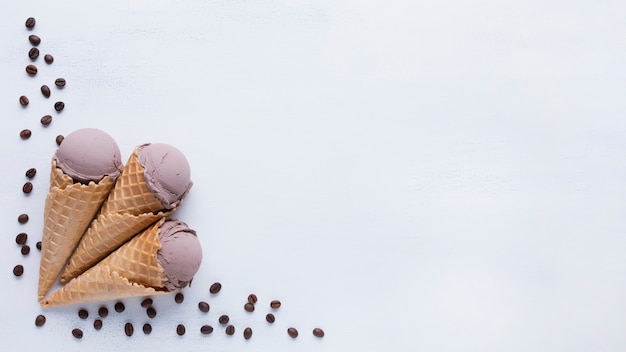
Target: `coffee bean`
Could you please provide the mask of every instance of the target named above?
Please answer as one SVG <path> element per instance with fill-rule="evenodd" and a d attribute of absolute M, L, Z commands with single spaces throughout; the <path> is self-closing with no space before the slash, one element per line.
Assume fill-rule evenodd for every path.
<path fill-rule="evenodd" d="M 18 277 L 23 275 L 24 269 L 23 265 L 19 264 L 13 268 L 13 274 Z"/>
<path fill-rule="evenodd" d="M 39 250 L 41 250 L 41 248 L 42 242 L 40 241 L 39 240 L 36 244 L 36 248 Z"/>
<path fill-rule="evenodd" d="M 177 293 L 175 296 L 175 302 L 180 304 L 181 303 L 184 301 L 184 295 L 181 293 Z"/>
<path fill-rule="evenodd" d="M 148 335 L 149 334 L 152 332 L 152 326 L 149 324 L 147 323 L 143 325 L 143 330 L 144 334 Z"/>
<path fill-rule="evenodd" d="M 24 191 L 22 192 L 27 194 L 32 192 L 33 188 L 33 184 L 30 182 L 25 182 L 22 189 Z"/>
<path fill-rule="evenodd" d="M 203 313 L 209 312 L 210 308 L 210 305 L 206 302 L 203 301 L 198 303 L 198 307 L 200 311 L 205 312 Z"/>
<path fill-rule="evenodd" d="M 134 331 L 134 326 L 132 325 L 133 324 L 129 322 L 125 324 L 124 329 L 125 334 L 129 337 L 133 335 Z"/>
<path fill-rule="evenodd" d="M 106 318 L 107 317 L 109 312 L 107 307 L 103 306 L 101 307 L 100 307 L 98 311 L 98 315 L 102 318 Z"/>
<path fill-rule="evenodd" d="M 78 312 L 78 316 L 82 319 L 87 319 L 89 315 L 88 311 L 85 309 L 80 309 Z"/>
<path fill-rule="evenodd" d="M 255 304 L 258 300 L 257 296 L 254 294 L 250 294 L 247 299 L 248 299 L 248 302 L 252 304 Z"/>
<path fill-rule="evenodd" d="M 93 325 L 95 330 L 100 330 L 102 328 L 103 324 L 102 320 L 99 319 L 95 319 Z"/>
<path fill-rule="evenodd" d="M 33 76 L 37 74 L 38 70 L 36 66 L 31 64 L 31 65 L 26 66 L 26 70 L 25 68 L 27 74 Z"/>
<path fill-rule="evenodd" d="M 185 326 L 182 324 L 178 324 L 180 325 L 177 325 L 176 331 L 179 336 L 181 336 L 185 334 L 186 330 Z"/>
<path fill-rule="evenodd" d="M 225 331 L 227 335 L 232 335 L 230 336 L 234 335 L 235 331 L 235 327 L 232 325 L 230 325 L 226 327 Z"/>
<path fill-rule="evenodd" d="M 21 254 L 25 256 L 29 254 L 30 252 L 30 246 L 26 245 L 23 245 L 21 248 Z"/>
<path fill-rule="evenodd" d="M 146 313 L 149 318 L 153 318 L 156 317 L 157 313 L 155 309 L 152 307 L 148 307 L 146 311 Z"/>
<path fill-rule="evenodd" d="M 55 81 L 55 85 L 60 88 L 61 88 L 65 87 L 66 83 L 66 80 L 63 78 L 57 78 Z"/>
<path fill-rule="evenodd" d="M 287 329 L 288 335 L 293 338 L 296 338 L 298 336 L 298 332 L 296 328 L 291 327 Z"/>
<path fill-rule="evenodd" d="M 116 302 L 114 306 L 115 311 L 119 313 L 123 312 L 125 309 L 125 304 L 124 306 L 123 302 Z"/>
<path fill-rule="evenodd" d="M 28 222 L 29 218 L 29 216 L 28 215 L 24 213 L 25 214 L 20 214 L 18 217 L 18 221 L 20 224 L 24 224 Z"/>
<path fill-rule="evenodd" d="M 249 302 L 244 304 L 244 310 L 246 310 L 248 312 L 253 312 L 255 310 L 255 306 Z"/>
<path fill-rule="evenodd" d="M 150 298 L 145 298 L 147 299 L 142 300 L 141 305 L 141 307 L 146 308 L 152 306 L 153 302 L 154 301 Z"/>
<path fill-rule="evenodd" d="M 25 96 L 21 95 L 23 96 L 20 96 L 19 101 L 22 106 L 27 106 L 29 103 L 29 99 Z"/>
<path fill-rule="evenodd" d="M 227 324 L 229 321 L 229 316 L 224 314 L 225 315 L 221 315 L 218 319 L 219 323 L 223 325 Z"/>
<path fill-rule="evenodd" d="M 57 135 L 55 140 L 57 145 L 60 146 L 64 139 L 64 136 L 62 135 Z"/>
<path fill-rule="evenodd" d="M 31 168 L 26 171 L 25 176 L 29 179 L 31 179 L 35 177 L 37 171 L 36 168 Z"/>
<path fill-rule="evenodd" d="M 252 329 L 250 327 L 246 327 L 244 330 L 243 335 L 246 340 L 250 339 L 252 335 Z"/>
<path fill-rule="evenodd" d="M 18 245 L 24 245 L 27 241 L 28 235 L 25 233 L 19 233 L 16 237 L 16 239 L 15 240 Z"/>
<path fill-rule="evenodd" d="M 39 57 L 40 52 L 38 48 L 34 48 L 34 47 L 30 49 L 28 53 L 29 58 L 34 61 L 35 60 Z"/>
<path fill-rule="evenodd" d="M 210 287 L 210 293 L 212 294 L 216 294 L 220 291 L 222 287 L 221 283 L 217 282 L 214 282 Z"/>
<path fill-rule="evenodd" d="M 52 116 L 50 115 L 44 115 L 41 119 L 40 121 L 43 126 L 48 126 L 52 121 Z"/>
<path fill-rule="evenodd" d="M 275 317 L 272 313 L 268 313 L 266 316 L 266 321 L 269 323 L 274 323 L 275 321 Z"/>
<path fill-rule="evenodd" d="M 35 320 L 35 325 L 38 327 L 40 327 L 44 325 L 46 321 L 46 317 L 45 316 L 40 314 L 40 315 L 37 316 Z"/>
<path fill-rule="evenodd" d="M 202 334 L 211 334 L 213 331 L 214 330 L 212 326 L 208 325 L 203 325 L 200 330 Z"/>
<path fill-rule="evenodd" d="M 35 46 L 38 46 L 41 42 L 41 38 L 36 35 L 30 35 L 28 38 L 31 44 Z"/>
<path fill-rule="evenodd" d="M 324 337 L 325 333 L 324 332 L 321 328 L 314 328 L 313 331 L 313 335 L 320 338 Z"/>
<path fill-rule="evenodd" d="M 278 300 L 274 300 L 270 302 L 270 306 L 272 309 L 276 309 L 280 308 L 281 304 L 282 303 Z"/>
<path fill-rule="evenodd" d="M 44 97 L 49 98 L 51 93 L 50 88 L 46 85 L 42 85 L 41 87 L 41 91 L 44 96 Z"/>
<path fill-rule="evenodd" d="M 31 29 L 35 27 L 36 22 L 35 18 L 31 17 L 29 17 L 25 22 L 25 26 L 29 29 Z"/>
<path fill-rule="evenodd" d="M 64 109 L 65 105 L 63 102 L 59 101 L 54 104 L 54 109 L 58 112 L 62 111 Z"/>
<path fill-rule="evenodd" d="M 25 130 L 20 131 L 20 138 L 24 139 L 25 140 L 30 138 L 32 134 L 31 130 L 27 129 L 23 129 Z"/>
<path fill-rule="evenodd" d="M 45 55 L 44 56 L 44 61 L 48 64 L 52 64 L 54 60 L 54 57 L 52 55 L 48 54 L 47 54 Z"/>
<path fill-rule="evenodd" d="M 75 338 L 80 339 L 83 337 L 83 331 L 80 329 L 76 328 L 72 330 L 72 334 Z"/>

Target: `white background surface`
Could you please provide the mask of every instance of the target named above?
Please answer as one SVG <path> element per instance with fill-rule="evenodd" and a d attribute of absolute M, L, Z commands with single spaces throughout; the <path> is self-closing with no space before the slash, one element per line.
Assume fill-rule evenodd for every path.
<path fill-rule="evenodd" d="M 623 351 L 626 346 L 626 244 L 624 212 L 626 208 L 626 88 L 626 6 L 623 1 L 281 1 L 109 1 L 14 1 L 3 4 L 0 19 L 0 105 L 2 109 L 2 238 L 0 261 L 0 341 L 5 351 L 54 349 L 94 351 L 168 349 L 230 351 Z M 31 248 L 40 239 L 49 161 L 56 148 L 54 137 L 84 127 L 102 128 L 118 141 L 125 160 L 137 143 L 166 141 L 182 150 L 191 162 L 194 187 L 177 215 L 197 230 L 205 251 L 203 264 L 180 307 L 168 296 L 154 299 L 158 313 L 151 336 L 140 332 L 147 319 L 137 300 L 126 300 L 127 311 L 119 315 L 111 309 L 100 332 L 90 327 L 99 304 L 89 305 L 90 319 L 79 320 L 76 306 L 43 312 L 49 319 L 43 328 L 35 328 L 38 251 L 22 258 L 14 239 L 18 232 L 28 231 Z M 38 76 L 26 76 L 30 33 L 41 36 Z M 283 300 L 274 327 L 263 321 L 270 299 Z M 216 321 L 220 314 L 229 313 L 238 333 L 228 338 Z M 33 194 L 23 196 L 24 171 L 37 166 Z M 248 315 L 241 307 L 251 291 L 260 297 L 256 312 Z M 217 297 L 208 297 L 208 286 L 218 280 L 225 286 Z M 201 336 L 197 330 L 207 322 L 216 328 L 212 336 Z M 135 324 L 135 335 L 128 339 L 122 332 L 126 320 Z M 212 307 L 207 316 L 197 310 L 197 301 L 206 299 Z M 11 268 L 21 262 L 26 268 L 22 278 L 14 278 Z M 31 214 L 31 222 L 20 226 L 15 219 L 22 211 Z M 310 334 L 316 325 L 326 329 L 326 338 L 319 340 Z M 21 141 L 18 134 L 23 127 L 34 130 L 31 140 Z M 300 329 L 300 337 L 292 341 L 285 332 L 290 325 Z M 53 114 L 53 123 L 45 129 L 38 122 L 44 114 Z M 52 96 L 46 100 L 38 91 L 43 83 L 52 87 Z M 254 328 L 253 338 L 246 342 L 240 334 L 246 325 Z M 66 77 L 68 84 L 62 91 L 53 86 L 55 77 Z M 174 333 L 177 323 L 186 323 L 187 333 L 182 339 Z M 76 341 L 70 333 L 75 326 L 84 329 L 85 338 Z M 23 26 L 28 16 L 38 19 L 32 33 Z M 24 110 L 17 102 L 20 95 L 30 96 L 31 104 Z M 58 115 L 51 106 L 60 99 L 67 107 Z M 56 56 L 52 66 L 42 62 L 46 52 Z"/>

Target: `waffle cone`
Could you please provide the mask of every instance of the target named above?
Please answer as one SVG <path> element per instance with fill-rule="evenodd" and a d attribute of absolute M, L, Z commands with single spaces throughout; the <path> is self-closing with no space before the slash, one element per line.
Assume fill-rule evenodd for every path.
<path fill-rule="evenodd" d="M 41 302 L 41 307 L 48 307 L 107 300 L 119 299 L 128 297 L 152 295 L 169 292 L 164 286 L 166 279 L 163 269 L 156 260 L 156 255 L 161 246 L 158 235 L 159 228 L 165 219 L 162 219 L 125 244 L 96 265 L 72 280 Z"/>
<path fill-rule="evenodd" d="M 38 299 L 41 300 L 47 293 L 54 283 L 70 255 L 109 193 L 115 181 L 107 176 L 97 183 L 91 181 L 89 184 L 75 183 L 71 177 L 63 173 L 61 169 L 56 167 L 56 163 L 53 159 L 51 167 L 50 188 L 45 202 L 44 221 L 38 289 Z"/>

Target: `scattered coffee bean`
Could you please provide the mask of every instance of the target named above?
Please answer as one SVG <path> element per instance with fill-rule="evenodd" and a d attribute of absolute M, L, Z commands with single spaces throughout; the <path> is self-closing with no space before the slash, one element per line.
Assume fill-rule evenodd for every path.
<path fill-rule="evenodd" d="M 28 194 L 32 192 L 33 188 L 33 184 L 31 182 L 25 182 L 22 189 L 24 194 L 25 193 Z"/>
<path fill-rule="evenodd" d="M 23 245 L 21 248 L 21 254 L 25 256 L 29 254 L 30 252 L 30 246 L 26 245 Z"/>
<path fill-rule="evenodd" d="M 88 311 L 85 309 L 80 309 L 78 312 L 78 314 L 79 318 L 83 319 L 87 319 L 89 315 Z"/>
<path fill-rule="evenodd" d="M 107 317 L 109 312 L 107 307 L 103 306 L 101 307 L 100 307 L 98 311 L 98 315 L 102 318 L 106 318 Z"/>
<path fill-rule="evenodd" d="M 280 308 L 281 304 L 282 303 L 278 300 L 274 300 L 270 302 L 270 306 L 272 309 L 276 309 Z"/>
<path fill-rule="evenodd" d="M 38 46 L 41 42 L 41 38 L 36 35 L 30 35 L 28 38 L 30 42 L 33 46 Z"/>
<path fill-rule="evenodd" d="M 103 324 L 102 320 L 99 319 L 95 319 L 93 325 L 95 330 L 100 330 L 102 328 Z"/>
<path fill-rule="evenodd" d="M 272 313 L 268 313 L 266 316 L 266 321 L 269 323 L 274 323 L 275 321 L 275 317 Z"/>
<path fill-rule="evenodd" d="M 19 101 L 22 106 L 27 106 L 29 103 L 29 98 L 23 95 L 19 97 Z"/>
<path fill-rule="evenodd" d="M 50 115 L 44 115 L 41 119 L 40 121 L 43 126 L 48 126 L 52 121 L 52 116 Z"/>
<path fill-rule="evenodd" d="M 44 97 L 49 98 L 51 94 L 50 88 L 46 85 L 42 85 L 41 87 L 41 91 L 44 96 Z"/>
<path fill-rule="evenodd" d="M 248 302 L 252 304 L 255 304 L 258 300 L 257 296 L 254 294 L 250 294 L 247 299 L 248 299 Z"/>
<path fill-rule="evenodd" d="M 133 335 L 134 331 L 134 327 L 132 323 L 129 322 L 125 324 L 124 329 L 125 334 L 129 337 Z"/>
<path fill-rule="evenodd" d="M 31 29 L 35 27 L 36 22 L 35 18 L 31 17 L 29 17 L 25 22 L 25 26 L 29 29 Z"/>
<path fill-rule="evenodd" d="M 44 61 L 48 64 L 52 64 L 54 60 L 54 57 L 52 55 L 48 54 L 47 54 L 45 55 L 44 56 Z"/>
<path fill-rule="evenodd" d="M 64 136 L 62 135 L 57 135 L 55 141 L 58 146 L 60 146 L 64 139 Z"/>
<path fill-rule="evenodd" d="M 255 308 L 254 304 L 252 304 L 248 302 L 244 304 L 244 310 L 246 310 L 248 312 L 252 312 L 256 309 Z"/>
<path fill-rule="evenodd" d="M 34 47 L 30 49 L 28 53 L 29 58 L 34 61 L 35 60 L 39 57 L 40 52 L 38 48 L 34 48 Z"/>
<path fill-rule="evenodd" d="M 66 80 L 63 78 L 57 78 L 55 81 L 55 85 L 60 88 L 61 88 L 65 87 L 66 83 Z"/>
<path fill-rule="evenodd" d="M 313 331 L 313 335 L 320 338 L 324 337 L 325 333 L 324 332 L 321 328 L 314 328 Z"/>
<path fill-rule="evenodd" d="M 246 327 L 244 330 L 243 335 L 246 340 L 250 339 L 252 335 L 252 329 L 250 327 Z"/>
<path fill-rule="evenodd" d="M 154 301 L 150 298 L 145 298 L 147 299 L 142 300 L 141 305 L 141 307 L 146 308 L 152 306 L 153 302 Z"/>
<path fill-rule="evenodd" d="M 25 68 L 27 74 L 33 76 L 37 74 L 38 70 L 36 66 L 31 64 L 31 65 L 26 66 L 26 70 Z"/>
<path fill-rule="evenodd" d="M 181 336 L 185 334 L 186 330 L 185 326 L 182 324 L 178 324 L 180 325 L 177 325 L 176 331 L 179 336 Z"/>
<path fill-rule="evenodd" d="M 293 338 L 296 338 L 298 336 L 298 332 L 296 328 L 291 327 L 287 329 L 288 335 Z"/>
<path fill-rule="evenodd" d="M 125 304 L 124 306 L 123 302 L 116 302 L 114 306 L 115 311 L 119 313 L 123 312 L 125 309 Z"/>
<path fill-rule="evenodd" d="M 27 241 L 28 235 L 25 233 L 19 233 L 16 237 L 16 239 L 15 240 L 18 245 L 24 245 Z"/>
<path fill-rule="evenodd" d="M 203 325 L 200 330 L 202 334 L 211 334 L 213 331 L 214 330 L 212 326 L 208 325 Z"/>
<path fill-rule="evenodd" d="M 230 326 L 227 326 L 225 330 L 226 334 L 231 336 L 234 335 L 235 331 L 235 327 L 232 325 L 228 325 Z"/>
<path fill-rule="evenodd" d="M 148 335 L 149 334 L 152 332 L 152 326 L 149 324 L 147 323 L 143 325 L 143 330 L 144 334 Z"/>
<path fill-rule="evenodd" d="M 20 137 L 25 140 L 30 138 L 32 134 L 31 130 L 27 129 L 23 129 L 25 130 L 20 131 Z"/>
<path fill-rule="evenodd" d="M 62 111 L 64 109 L 65 105 L 63 102 L 59 101 L 54 104 L 54 109 L 58 112 Z"/>
<path fill-rule="evenodd" d="M 157 313 L 154 307 L 148 307 L 146 311 L 146 313 L 149 318 L 153 318 L 156 317 Z"/>
<path fill-rule="evenodd" d="M 80 329 L 76 328 L 72 330 L 72 334 L 75 338 L 80 339 L 83 337 L 83 331 Z"/>
<path fill-rule="evenodd" d="M 210 305 L 206 302 L 202 301 L 198 303 L 198 307 L 200 311 L 205 313 L 210 311 Z"/>
<path fill-rule="evenodd" d="M 214 282 L 210 287 L 210 293 L 212 294 L 216 294 L 220 291 L 222 287 L 221 283 L 217 282 Z"/>
<path fill-rule="evenodd" d="M 29 218 L 29 216 L 28 215 L 24 213 L 25 214 L 20 214 L 18 217 L 18 221 L 20 224 L 24 224 L 28 222 Z"/>
<path fill-rule="evenodd" d="M 227 324 L 229 321 L 229 316 L 224 314 L 225 315 L 221 315 L 218 319 L 219 323 L 223 325 Z"/>
<path fill-rule="evenodd" d="M 25 176 L 29 179 L 31 179 L 35 177 L 37 171 L 36 168 L 31 168 L 26 171 Z"/>
<path fill-rule="evenodd" d="M 24 269 L 23 265 L 19 264 L 13 268 L 13 274 L 18 277 L 23 275 Z"/>
<path fill-rule="evenodd" d="M 180 304 L 181 303 L 184 301 L 184 295 L 181 293 L 177 293 L 175 296 L 175 302 Z"/>
<path fill-rule="evenodd" d="M 36 248 L 39 250 L 41 250 L 41 248 L 42 242 L 40 241 L 39 240 L 36 244 Z"/>
<path fill-rule="evenodd" d="M 35 325 L 38 327 L 40 327 L 44 325 L 46 321 L 46 317 L 45 316 L 40 314 L 40 315 L 37 316 L 35 320 Z"/>

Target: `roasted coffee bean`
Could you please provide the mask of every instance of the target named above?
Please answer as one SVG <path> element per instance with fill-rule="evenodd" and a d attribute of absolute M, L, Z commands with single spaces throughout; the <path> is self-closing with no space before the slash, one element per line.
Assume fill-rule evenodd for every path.
<path fill-rule="evenodd" d="M 27 242 L 28 236 L 26 233 L 19 233 L 16 237 L 16 239 L 15 240 L 18 245 L 23 245 Z"/>
<path fill-rule="evenodd" d="M 72 330 L 72 334 L 75 338 L 80 339 L 83 337 L 83 331 L 80 329 L 76 328 Z"/>
<path fill-rule="evenodd" d="M 22 192 L 27 194 L 32 192 L 33 188 L 33 184 L 30 182 L 25 182 L 22 189 L 24 191 Z"/>
<path fill-rule="evenodd" d="M 244 330 L 243 335 L 246 340 L 250 339 L 252 335 L 252 329 L 250 327 L 246 327 Z"/>
<path fill-rule="evenodd" d="M 212 326 L 208 325 L 203 325 L 200 330 L 202 334 L 211 334 L 213 331 L 214 330 Z"/>
<path fill-rule="evenodd" d="M 80 309 L 78 312 L 78 316 L 82 319 L 87 319 L 89 315 L 88 311 L 85 309 Z"/>
<path fill-rule="evenodd" d="M 275 317 L 272 313 L 268 313 L 266 316 L 266 321 L 269 323 L 274 323 L 275 321 Z"/>
<path fill-rule="evenodd" d="M 216 294 L 220 291 L 222 287 L 221 283 L 217 282 L 214 282 L 210 287 L 210 293 L 212 294 Z"/>
<path fill-rule="evenodd" d="M 23 95 L 19 97 L 19 101 L 22 106 L 27 106 L 29 103 L 29 98 Z"/>
<path fill-rule="evenodd" d="M 178 324 L 180 325 L 177 325 L 176 331 L 179 336 L 181 336 L 185 334 L 186 330 L 185 326 L 182 324 Z"/>
<path fill-rule="evenodd" d="M 29 216 L 28 215 L 24 213 L 25 214 L 20 214 L 18 217 L 18 221 L 20 224 L 24 224 L 28 222 L 29 218 Z"/>
<path fill-rule="evenodd" d="M 149 334 L 152 332 L 152 326 L 149 324 L 147 323 L 143 325 L 143 330 L 144 334 L 148 335 Z"/>
<path fill-rule="evenodd" d="M 40 327 L 44 325 L 46 321 L 46 317 L 45 316 L 40 314 L 40 315 L 37 316 L 35 320 L 35 325 L 38 327 Z"/>
<path fill-rule="evenodd" d="M 31 130 L 27 129 L 23 129 L 25 130 L 20 131 L 20 138 L 24 139 L 25 140 L 30 138 L 32 134 Z"/>
<path fill-rule="evenodd" d="M 181 293 L 177 293 L 175 296 L 175 302 L 180 304 L 181 303 L 184 301 L 184 295 Z"/>
<path fill-rule="evenodd" d="M 49 98 L 51 94 L 50 88 L 46 85 L 42 85 L 41 87 L 41 91 L 44 96 L 44 97 Z"/>
<path fill-rule="evenodd" d="M 41 42 L 41 38 L 36 35 L 30 35 L 28 38 L 30 42 L 33 46 L 38 46 Z"/>
<path fill-rule="evenodd" d="M 61 88 L 65 87 L 66 83 L 66 80 L 63 78 L 57 78 L 55 81 L 55 85 L 60 88 Z"/>
<path fill-rule="evenodd" d="M 221 315 L 218 319 L 219 323 L 223 325 L 227 324 L 229 321 L 229 316 L 225 314 L 223 315 Z"/>
<path fill-rule="evenodd" d="M 52 121 L 52 116 L 50 115 L 44 115 L 41 119 L 40 121 L 43 126 L 48 126 Z"/>
<path fill-rule="evenodd" d="M 65 105 L 63 102 L 59 101 L 54 104 L 54 109 L 58 112 L 62 111 L 64 109 Z"/>
<path fill-rule="evenodd" d="M 109 312 L 107 307 L 103 306 L 101 307 L 100 307 L 98 311 L 98 315 L 102 318 L 106 318 L 107 317 Z"/>
<path fill-rule="evenodd" d="M 150 298 L 145 298 L 147 299 L 142 300 L 141 305 L 141 307 L 146 308 L 152 306 L 153 302 L 154 301 Z"/>
<path fill-rule="evenodd" d="M 252 312 L 256 309 L 255 308 L 254 304 L 252 304 L 248 302 L 244 304 L 244 310 L 246 310 L 248 312 Z"/>
<path fill-rule="evenodd" d="M 298 332 L 296 328 L 291 327 L 287 329 L 288 335 L 293 338 L 296 338 L 298 336 Z"/>
<path fill-rule="evenodd" d="M 38 70 L 36 66 L 31 64 L 31 65 L 26 66 L 26 68 L 25 69 L 27 74 L 33 76 L 37 74 Z"/>
<path fill-rule="evenodd" d="M 313 335 L 320 338 L 324 337 L 325 333 L 324 332 L 321 328 L 314 328 L 313 331 Z"/>
<path fill-rule="evenodd" d="M 13 274 L 18 277 L 23 275 L 24 269 L 23 265 L 19 264 L 13 268 Z"/>
<path fill-rule="evenodd" d="M 23 245 L 21 248 L 21 254 L 25 256 L 29 254 L 30 252 L 30 246 L 26 245 Z"/>
<path fill-rule="evenodd" d="M 48 64 L 52 64 L 54 60 L 54 57 L 52 55 L 48 54 L 47 54 L 45 55 L 44 56 L 44 61 Z"/>
<path fill-rule="evenodd" d="M 146 311 L 146 313 L 149 318 L 153 318 L 156 317 L 157 313 L 155 309 L 152 307 L 148 307 Z"/>
<path fill-rule="evenodd" d="M 64 139 L 64 136 L 62 135 L 57 135 L 55 139 L 56 144 L 59 146 L 60 146 Z"/>
<path fill-rule="evenodd" d="M 36 244 L 36 248 L 39 250 L 41 250 L 41 248 L 42 242 L 40 241 L 39 240 Z"/>
<path fill-rule="evenodd" d="M 282 303 L 278 300 L 274 300 L 270 302 L 270 306 L 272 309 L 276 309 L 280 308 L 281 304 Z"/>
<path fill-rule="evenodd" d="M 34 48 L 34 47 L 30 49 L 28 53 L 29 58 L 34 61 L 35 60 L 39 57 L 40 52 L 38 48 Z"/>
<path fill-rule="evenodd" d="M 124 329 L 125 334 L 129 337 L 133 335 L 134 331 L 134 327 L 132 323 L 129 322 L 125 324 Z"/>
<path fill-rule="evenodd" d="M 225 331 L 227 335 L 232 335 L 230 336 L 234 335 L 235 331 L 235 327 L 232 325 L 230 325 L 226 327 Z"/>
<path fill-rule="evenodd" d="M 258 300 L 257 296 L 254 294 L 250 294 L 247 299 L 248 299 L 248 302 L 252 304 L 255 304 Z"/>
<path fill-rule="evenodd" d="M 35 27 L 36 22 L 35 18 L 31 17 L 29 17 L 25 22 L 25 26 L 29 29 L 31 29 Z"/>
<path fill-rule="evenodd" d="M 37 171 L 36 168 L 31 168 L 26 171 L 25 176 L 29 179 L 31 179 L 35 177 Z"/>
<path fill-rule="evenodd" d="M 116 302 L 114 306 L 115 311 L 119 313 L 123 312 L 125 309 L 125 304 L 124 306 L 123 302 Z"/>
<path fill-rule="evenodd" d="M 202 301 L 198 303 L 198 307 L 200 311 L 205 312 L 203 313 L 209 312 L 210 308 L 210 305 L 206 302 Z"/>
<path fill-rule="evenodd" d="M 100 330 L 102 328 L 103 324 L 102 320 L 99 319 L 95 319 L 93 325 L 95 330 Z"/>

